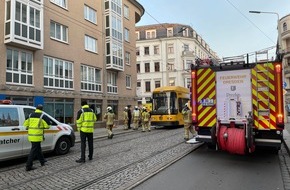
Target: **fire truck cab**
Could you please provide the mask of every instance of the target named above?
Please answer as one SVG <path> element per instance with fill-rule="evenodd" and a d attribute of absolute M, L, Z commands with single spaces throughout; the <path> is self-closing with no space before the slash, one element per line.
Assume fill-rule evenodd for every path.
<path fill-rule="evenodd" d="M 279 150 L 281 146 L 284 126 L 284 112 L 282 86 L 282 63 L 273 61 L 269 62 L 246 63 L 245 61 L 232 62 L 226 62 L 228 63 L 193 65 L 191 71 L 191 80 L 192 84 L 191 89 L 192 120 L 198 135 L 195 140 L 208 143 L 208 145 L 213 146 L 220 150 L 224 150 L 236 154 L 242 154 L 254 152 L 256 146 L 274 147 L 274 149 Z"/>

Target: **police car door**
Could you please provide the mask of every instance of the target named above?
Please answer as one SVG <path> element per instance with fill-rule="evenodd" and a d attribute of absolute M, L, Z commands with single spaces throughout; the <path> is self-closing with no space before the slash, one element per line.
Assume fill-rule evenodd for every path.
<path fill-rule="evenodd" d="M 1 106 L 0 109 L 0 156 L 1 154 L 0 160 L 3 160 L 9 158 L 18 157 L 22 155 L 23 154 L 22 150 L 23 146 L 24 134 L 25 132 L 23 128 L 21 123 L 20 111 L 19 108 L 11 106 Z"/>

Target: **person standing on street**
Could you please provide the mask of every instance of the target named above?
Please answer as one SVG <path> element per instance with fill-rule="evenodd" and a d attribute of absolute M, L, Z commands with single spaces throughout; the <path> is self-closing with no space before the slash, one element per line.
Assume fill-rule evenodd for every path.
<path fill-rule="evenodd" d="M 132 118 L 131 105 L 126 106 L 128 107 L 128 129 L 131 129 L 131 126 L 130 126 L 132 122 Z"/>
<path fill-rule="evenodd" d="M 109 106 L 108 108 L 107 106 L 107 113 L 105 113 L 104 118 L 106 121 L 106 126 L 108 134 L 108 139 L 112 139 L 114 135 L 112 131 L 114 123 L 115 115 L 112 109 L 113 108 Z"/>
<path fill-rule="evenodd" d="M 149 124 L 150 118 L 150 113 L 148 112 L 146 107 L 143 108 L 142 117 L 142 132 L 145 132 L 147 130 L 149 133 L 151 130 L 151 128 Z"/>
<path fill-rule="evenodd" d="M 78 163 L 85 163 L 86 140 L 87 138 L 89 150 L 89 154 L 88 156 L 89 160 L 92 160 L 93 156 L 93 139 L 94 125 L 97 119 L 95 114 L 94 112 L 89 106 L 87 102 L 88 101 L 82 101 L 81 104 L 82 108 L 78 111 L 77 115 L 77 119 L 76 122 L 78 131 L 80 131 L 81 147 L 81 158 L 75 161 Z"/>
<path fill-rule="evenodd" d="M 129 120 L 128 115 L 128 107 L 125 107 L 123 112 L 124 126 L 124 130 L 127 130 L 128 128 L 128 118 Z"/>
<path fill-rule="evenodd" d="M 183 107 L 182 113 L 184 121 L 184 140 L 189 140 L 189 133 L 190 131 L 193 135 L 194 136 L 196 135 L 196 131 L 193 129 L 192 122 L 192 117 L 191 119 L 192 112 L 190 108 L 188 107 L 188 103 L 186 103 L 184 109 Z"/>
<path fill-rule="evenodd" d="M 28 119 L 26 119 L 23 125 L 25 126 L 28 131 L 28 140 L 31 142 L 32 146 L 26 164 L 26 171 L 29 171 L 35 169 L 33 166 L 33 161 L 36 156 L 42 166 L 44 166 L 46 161 L 43 155 L 41 147 L 41 143 L 44 139 L 44 129 L 46 129 L 50 128 L 50 120 L 46 115 L 42 113 L 43 107 L 42 105 L 38 105 L 34 113 L 30 114 Z"/>
<path fill-rule="evenodd" d="M 141 116 L 140 111 L 138 107 L 139 106 L 135 106 L 135 109 L 133 111 L 133 121 L 134 127 L 133 125 L 133 130 L 138 130 L 140 118 Z"/>

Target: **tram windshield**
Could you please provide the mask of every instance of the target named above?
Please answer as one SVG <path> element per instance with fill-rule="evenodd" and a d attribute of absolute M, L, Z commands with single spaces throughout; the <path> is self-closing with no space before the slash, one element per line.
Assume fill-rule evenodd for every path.
<path fill-rule="evenodd" d="M 177 106 L 177 96 L 176 92 L 160 92 L 156 93 L 153 93 L 153 108 L 151 114 L 172 114 L 176 114 L 178 113 Z"/>

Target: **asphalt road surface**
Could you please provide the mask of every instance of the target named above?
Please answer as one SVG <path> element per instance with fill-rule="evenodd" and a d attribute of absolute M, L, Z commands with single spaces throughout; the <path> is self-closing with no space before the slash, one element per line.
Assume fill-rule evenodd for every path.
<path fill-rule="evenodd" d="M 239 155 L 232 155 L 224 152 L 209 150 L 205 145 L 174 164 L 133 189 L 136 190 L 196 190 L 219 190 L 217 189 L 226 190 L 280 190 L 284 189 L 281 171 L 279 161 L 279 156 L 265 151 L 258 151 L 252 155 L 241 156 Z"/>

